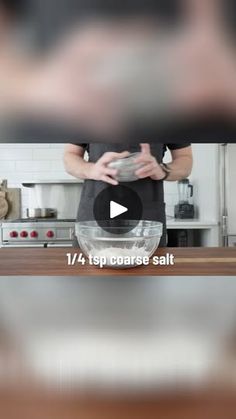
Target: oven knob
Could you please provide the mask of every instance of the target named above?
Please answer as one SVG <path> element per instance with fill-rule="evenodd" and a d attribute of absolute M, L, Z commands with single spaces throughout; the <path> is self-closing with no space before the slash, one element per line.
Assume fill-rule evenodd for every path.
<path fill-rule="evenodd" d="M 30 237 L 33 238 L 37 238 L 38 236 L 38 235 L 37 231 L 33 231 L 30 233 Z"/>
<path fill-rule="evenodd" d="M 10 237 L 13 238 L 17 238 L 18 237 L 18 233 L 16 231 L 12 231 L 11 233 L 10 231 Z"/>
<path fill-rule="evenodd" d="M 22 238 L 24 238 L 28 237 L 28 233 L 26 231 L 22 231 L 20 234 L 21 239 Z"/>
<path fill-rule="evenodd" d="M 53 238 L 54 236 L 54 232 L 52 231 L 48 231 L 46 235 L 47 235 L 48 238 Z"/>

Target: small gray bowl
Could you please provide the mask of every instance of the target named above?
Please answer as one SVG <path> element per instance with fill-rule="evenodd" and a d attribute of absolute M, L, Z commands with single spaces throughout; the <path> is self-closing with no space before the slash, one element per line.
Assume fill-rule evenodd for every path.
<path fill-rule="evenodd" d="M 121 159 L 115 159 L 110 163 L 108 165 L 109 168 L 116 169 L 117 171 L 117 175 L 113 178 L 119 182 L 130 182 L 138 180 L 138 178 L 135 173 L 138 170 L 143 167 L 143 163 L 135 163 L 135 160 L 139 157 L 141 153 L 139 152 L 135 152 L 137 153 L 133 153 L 126 157 Z"/>

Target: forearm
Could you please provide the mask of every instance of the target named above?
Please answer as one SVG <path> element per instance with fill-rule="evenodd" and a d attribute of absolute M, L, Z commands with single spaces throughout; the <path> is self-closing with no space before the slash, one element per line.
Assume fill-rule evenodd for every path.
<path fill-rule="evenodd" d="M 37 84 L 34 80 L 38 64 L 34 58 L 30 54 L 20 50 L 15 51 L 15 47 L 7 43 L 3 45 L 0 42 L 0 95 L 1 99 L 0 106 L 0 118 L 23 117 L 34 114 L 37 115 L 37 111 L 43 108 L 43 104 L 40 103 L 40 94 L 35 98 L 35 92 Z"/>
<path fill-rule="evenodd" d="M 64 163 L 66 171 L 71 175 L 76 178 L 83 179 L 91 179 L 90 175 L 92 167 L 94 166 L 94 163 L 86 162 L 82 156 L 75 155 L 74 153 L 67 152 L 64 157 Z"/>
<path fill-rule="evenodd" d="M 170 163 L 168 163 L 168 167 L 171 171 L 169 175 L 166 180 L 169 181 L 177 181 L 186 178 L 191 174 L 192 168 L 192 161 L 191 157 L 187 156 L 183 156 L 175 159 Z"/>

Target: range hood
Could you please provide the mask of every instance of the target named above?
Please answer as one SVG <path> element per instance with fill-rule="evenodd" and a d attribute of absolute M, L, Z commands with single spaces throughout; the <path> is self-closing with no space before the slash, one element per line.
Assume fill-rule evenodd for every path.
<path fill-rule="evenodd" d="M 22 182 L 22 186 L 27 187 L 33 187 L 36 185 L 68 185 L 73 184 L 71 185 L 84 183 L 84 181 L 79 179 L 67 179 L 69 180 L 61 179 L 63 180 L 58 179 L 52 180 L 54 179 L 48 179 L 42 180 L 38 179 L 40 180 L 24 181 Z"/>

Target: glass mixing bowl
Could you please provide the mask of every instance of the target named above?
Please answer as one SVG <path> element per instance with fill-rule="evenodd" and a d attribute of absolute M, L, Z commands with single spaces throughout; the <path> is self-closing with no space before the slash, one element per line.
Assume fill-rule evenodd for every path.
<path fill-rule="evenodd" d="M 94 262 L 96 258 L 102 260 L 103 266 L 118 268 L 125 268 L 138 266 L 143 264 L 143 258 L 149 258 L 153 255 L 159 244 L 162 235 L 163 227 L 161 222 L 143 220 L 138 222 L 134 220 L 108 220 L 103 222 L 103 229 L 98 225 L 96 221 L 76 222 L 75 227 L 76 236 L 80 247 L 83 253 Z"/>

